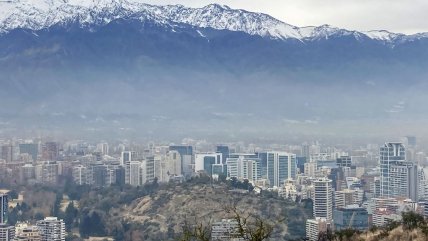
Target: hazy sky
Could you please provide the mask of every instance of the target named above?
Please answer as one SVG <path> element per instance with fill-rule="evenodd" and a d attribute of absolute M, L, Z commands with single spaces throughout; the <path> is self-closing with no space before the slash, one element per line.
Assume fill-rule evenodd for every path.
<path fill-rule="evenodd" d="M 263 12 L 271 15 L 290 24 L 298 26 L 318 25 L 327 24 L 352 30 L 372 30 L 383 29 L 395 32 L 411 33 L 420 32 L 428 32 L 428 0 L 141 0 L 147 3 L 156 4 L 181 4 L 193 7 L 200 7 L 212 3 L 216 3 L 225 4 L 233 8 L 240 8 L 252 11 Z"/>

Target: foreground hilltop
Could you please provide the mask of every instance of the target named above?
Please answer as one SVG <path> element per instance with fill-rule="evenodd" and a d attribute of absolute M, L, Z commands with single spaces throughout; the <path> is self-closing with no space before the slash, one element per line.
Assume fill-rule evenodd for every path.
<path fill-rule="evenodd" d="M 165 189 L 158 192 L 156 196 L 145 197 L 135 201 L 129 206 L 124 209 L 124 219 L 148 226 L 146 231 L 142 231 L 143 234 L 151 231 L 154 235 L 160 232 L 167 232 L 172 229 L 177 233 L 181 232 L 181 226 L 186 222 L 194 222 L 194 220 L 205 225 L 226 218 L 233 218 L 231 214 L 226 212 L 227 208 L 235 205 L 240 212 L 244 215 L 253 214 L 275 224 L 273 239 L 278 240 L 285 240 L 285 238 L 298 238 L 304 235 L 305 220 L 311 216 L 311 209 L 305 209 L 303 204 L 297 204 L 283 200 L 256 196 L 253 194 L 233 192 L 226 187 L 221 185 L 209 186 L 211 185 L 199 185 L 189 186 L 188 185 Z M 158 226 L 160 230 L 152 230 L 150 226 Z"/>
<path fill-rule="evenodd" d="M 119 221 L 132 227 L 124 233 L 124 240 L 176 240 L 182 232 L 182 228 L 185 223 L 201 224 L 207 227 L 214 222 L 227 218 L 233 218 L 232 214 L 228 212 L 228 208 L 234 206 L 243 216 L 254 215 L 275 226 L 271 240 L 289 240 L 304 237 L 305 233 L 305 220 L 311 217 L 312 213 L 311 205 L 305 202 L 297 204 L 277 197 L 260 196 L 240 190 L 231 190 L 224 184 L 214 185 L 185 183 L 181 185 L 170 185 L 162 187 L 154 194 L 142 197 L 134 201 L 130 204 L 115 208 L 110 211 L 111 220 Z"/>

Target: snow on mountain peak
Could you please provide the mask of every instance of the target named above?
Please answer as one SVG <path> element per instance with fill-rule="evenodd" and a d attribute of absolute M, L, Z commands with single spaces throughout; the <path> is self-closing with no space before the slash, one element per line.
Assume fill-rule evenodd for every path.
<path fill-rule="evenodd" d="M 398 37 L 403 36 L 405 35 L 400 34 L 392 33 L 388 31 L 384 30 L 372 30 L 374 31 L 370 31 L 362 32 L 370 38 L 373 39 L 389 42 L 392 41 Z"/>
<path fill-rule="evenodd" d="M 28 1 L 17 1 L 8 3 L 4 2 L 0 2 L 0 30 L 7 31 L 17 28 L 25 28 L 37 30 L 49 27 L 54 24 L 65 22 L 78 18 L 80 20 L 90 24 L 91 22 L 102 23 L 107 23 L 117 18 L 121 18 L 131 16 L 140 16 L 140 19 L 149 19 L 164 23 L 172 22 L 188 24 L 197 27 L 246 32 L 250 34 L 281 39 L 301 37 L 297 27 L 284 23 L 268 15 L 264 14 L 232 9 L 227 6 L 216 4 L 208 5 L 202 8 L 189 8 L 179 5 L 156 6 L 142 3 L 132 0 L 67 0 L 63 1 L 45 0 L 32 0 Z"/>
<path fill-rule="evenodd" d="M 375 40 L 390 41 L 405 35 L 390 33 L 386 31 L 372 31 L 360 33 L 337 28 L 326 25 L 315 27 L 304 27 L 300 28 L 283 22 L 266 14 L 251 12 L 239 9 L 232 9 L 226 5 L 211 4 L 201 8 L 189 8 L 182 5 L 174 5 L 158 6 L 141 3 L 137 0 L 11 0 L 4 2 L 0 2 L 0 32 L 6 32 L 18 28 L 37 30 L 47 28 L 53 25 L 71 22 L 78 22 L 84 25 L 105 24 L 120 18 L 134 18 L 142 21 L 151 20 L 161 24 L 186 24 L 201 28 L 211 28 L 220 30 L 241 31 L 253 35 L 278 39 L 297 39 L 301 41 L 306 41 L 329 38 L 336 35 L 344 36 L 351 35 L 358 39 L 363 35 Z"/>

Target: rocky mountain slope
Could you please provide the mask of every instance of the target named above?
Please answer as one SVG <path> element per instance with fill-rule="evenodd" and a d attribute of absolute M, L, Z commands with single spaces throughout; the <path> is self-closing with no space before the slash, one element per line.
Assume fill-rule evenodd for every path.
<path fill-rule="evenodd" d="M 241 194 L 237 192 L 232 192 L 223 186 L 197 185 L 179 185 L 164 190 L 160 190 L 155 196 L 148 196 L 134 201 L 131 205 L 115 211 L 121 217 L 128 222 L 140 225 L 141 233 L 155 239 L 163 234 L 167 234 L 180 233 L 185 222 L 202 224 L 208 227 L 214 222 L 233 217 L 231 213 L 226 212 L 227 207 L 236 206 L 240 213 L 244 216 L 248 214 L 256 215 L 263 219 L 267 222 L 275 225 L 274 230 L 273 240 L 295 239 L 304 236 L 305 219 L 312 215 L 310 209 L 304 207 L 304 204 L 297 204 L 283 200 L 256 196 L 253 194 Z"/>

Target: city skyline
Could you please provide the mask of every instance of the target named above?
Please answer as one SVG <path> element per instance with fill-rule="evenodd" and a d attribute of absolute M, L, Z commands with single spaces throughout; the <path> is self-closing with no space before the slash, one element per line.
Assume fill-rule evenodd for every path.
<path fill-rule="evenodd" d="M 331 0 L 131 0 L 0 0 L 0 241 L 77 241 L 96 240 L 119 241 L 243 241 L 351 240 L 370 241 L 408 240 L 417 241 L 428 240 L 428 104 L 428 21 L 425 21 L 428 4 L 426 0 L 358 0 L 353 1 Z"/>
<path fill-rule="evenodd" d="M 144 207 L 157 200 L 157 190 L 162 193 L 163 188 L 172 188 L 171 196 L 184 188 L 201 185 L 205 188 L 211 187 L 215 189 L 228 188 L 226 193 L 229 198 L 235 193 L 245 200 L 252 198 L 260 199 L 270 203 L 274 200 L 287 200 L 287 209 L 292 205 L 311 205 L 307 218 L 300 221 L 297 235 L 306 236 L 311 241 L 316 241 L 318 236 L 330 229 L 337 231 L 354 229 L 366 233 L 373 224 L 383 228 L 391 219 L 401 223 L 401 211 L 405 210 L 428 216 L 428 206 L 422 206 L 428 195 L 428 149 L 413 136 L 404 136 L 400 142 L 368 143 L 364 146 L 347 145 L 342 143 L 329 144 L 311 140 L 295 145 L 290 143 L 258 145 L 253 143 L 236 142 L 222 143 L 188 139 L 186 144 L 117 141 L 113 142 L 102 140 L 94 142 L 82 140 L 78 141 L 26 140 L 1 140 L 0 179 L 6 190 L 0 190 L 1 215 L 0 238 L 21 237 L 27 233 L 33 237 L 41 236 L 45 241 L 62 240 L 65 235 L 75 235 L 78 231 L 85 235 L 99 228 L 85 229 L 85 225 L 77 227 L 74 223 L 78 213 L 85 215 L 82 222 L 91 222 L 100 218 L 88 211 L 88 206 L 77 208 L 88 196 L 71 191 L 76 188 L 84 192 L 107 192 L 112 189 L 120 193 L 135 190 L 144 198 L 127 201 L 134 203 L 142 202 Z M 64 208 L 38 214 L 38 220 L 28 217 L 17 222 L 17 210 L 28 213 L 26 202 L 31 202 L 32 196 L 25 195 L 36 187 L 35 196 L 40 186 L 46 190 L 64 189 L 68 196 L 58 195 L 53 200 Z M 217 216 L 209 229 L 215 237 L 219 236 L 219 230 L 230 224 L 226 216 Z M 176 219 L 175 212 L 161 214 L 168 216 L 164 220 Z M 141 215 L 141 211 L 137 214 L 132 211 L 122 211 L 124 215 Z M 121 233 L 114 229 L 107 233 L 115 237 Z M 168 201 L 184 206 L 186 202 L 177 201 L 173 198 Z M 196 192 L 192 190 L 180 195 L 180 199 Z M 205 201 L 196 201 L 205 203 L 208 197 L 206 193 L 200 196 Z M 203 209 L 216 208 L 210 204 Z M 108 202 L 114 202 L 115 198 L 109 198 Z M 145 192 L 152 190 L 150 196 Z M 151 232 L 149 237 L 156 237 Z"/>

